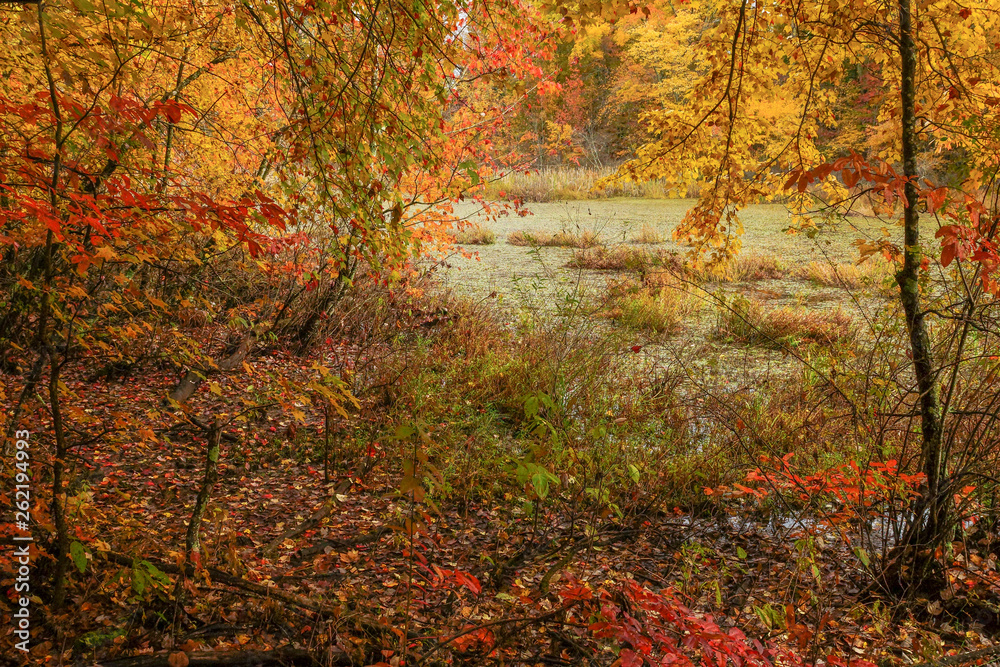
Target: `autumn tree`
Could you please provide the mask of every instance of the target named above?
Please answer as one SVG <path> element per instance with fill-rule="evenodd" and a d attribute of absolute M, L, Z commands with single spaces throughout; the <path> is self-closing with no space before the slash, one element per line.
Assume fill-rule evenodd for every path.
<path fill-rule="evenodd" d="M 43 408 L 47 427 L 40 440 L 51 445 L 48 502 L 39 504 L 37 530 L 54 558 L 51 601 L 56 608 L 64 604 L 72 537 L 66 511 L 69 463 L 79 446 L 157 440 L 148 423 L 165 413 L 119 414 L 110 423 L 93 417 L 63 380 L 68 368 L 91 378 L 138 371 L 146 362 L 176 366 L 179 384 L 164 388 L 166 405 L 193 423 L 211 424 L 210 464 L 218 457 L 219 428 L 256 407 L 249 396 L 221 405 L 217 416 L 188 414 L 184 404 L 210 374 L 246 368 L 260 339 L 287 336 L 305 345 L 362 266 L 398 278 L 411 258 L 452 223 L 450 204 L 479 180 L 475 148 L 503 119 L 478 108 L 473 121 L 463 97 L 480 78 L 518 76 L 517 60 L 547 35 L 518 3 L 469 4 L 280 2 L 214 3 L 112 2 L 7 3 L 0 11 L 0 29 L 7 47 L 0 59 L 0 241 L 5 262 L 0 270 L 0 352 L 10 369 L 22 369 L 24 381 L 5 428 L 8 439 L 28 412 Z M 277 385 L 273 395 L 257 399 L 279 407 L 326 392 L 326 399 L 345 398 L 332 380 L 322 387 Z M 228 333 L 220 340 L 200 333 L 214 321 Z M 197 525 L 193 519 L 188 542 L 197 546 Z M 210 468 L 202 490 L 212 490 Z"/>
<path fill-rule="evenodd" d="M 689 13 L 706 18 L 691 57 L 704 67 L 694 85 L 676 98 L 665 97 L 643 118 L 655 139 L 640 147 L 618 176 L 633 179 L 665 178 L 677 185 L 696 180 L 702 187 L 702 197 L 675 231 L 675 238 L 689 244 L 697 260 L 718 261 L 740 250 L 741 208 L 757 200 L 786 196 L 801 229 L 815 227 L 821 212 L 830 219 L 850 212 L 865 197 L 879 214 L 896 216 L 903 233 L 900 242 L 874 238 L 861 246 L 864 255 L 880 251 L 899 262 L 896 276 L 912 368 L 924 484 L 900 552 L 906 563 L 945 541 L 955 522 L 953 495 L 980 472 L 975 461 L 987 458 L 996 435 L 988 424 L 969 416 L 980 409 L 963 374 L 980 367 L 988 355 L 989 327 L 983 319 L 995 296 L 998 149 L 997 116 L 1000 105 L 1000 14 L 991 3 L 920 2 L 717 2 L 691 2 L 674 11 L 675 22 L 684 22 Z M 866 73 L 864 101 L 870 104 L 877 121 L 866 131 L 848 127 L 843 85 L 849 74 Z M 960 287 L 959 302 L 946 303 L 927 281 L 936 271 Z M 935 154 L 950 155 L 948 182 L 917 158 Z M 928 238 L 921 216 L 936 226 L 940 244 Z M 856 144 L 830 141 L 840 131 L 855 138 Z M 959 406 L 959 395 L 973 404 Z M 996 389 L 980 385 L 992 397 Z"/>

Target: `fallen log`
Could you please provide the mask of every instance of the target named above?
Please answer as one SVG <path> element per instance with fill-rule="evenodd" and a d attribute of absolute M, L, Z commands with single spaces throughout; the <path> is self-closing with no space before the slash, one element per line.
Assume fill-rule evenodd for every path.
<path fill-rule="evenodd" d="M 211 577 L 213 582 L 248 592 L 261 597 L 275 599 L 293 607 L 327 616 L 343 617 L 344 609 L 339 605 L 333 605 L 285 591 L 273 584 L 267 585 L 255 583 L 214 568 L 209 567 L 204 569 Z M 375 620 L 352 615 L 349 622 L 372 636 L 396 635 L 393 628 Z M 165 573 L 185 576 L 193 578 L 196 572 L 194 567 L 189 563 L 182 568 L 175 564 L 149 558 L 144 558 Z M 127 567 L 133 566 L 136 560 L 126 555 L 108 551 L 100 553 L 109 561 Z"/>

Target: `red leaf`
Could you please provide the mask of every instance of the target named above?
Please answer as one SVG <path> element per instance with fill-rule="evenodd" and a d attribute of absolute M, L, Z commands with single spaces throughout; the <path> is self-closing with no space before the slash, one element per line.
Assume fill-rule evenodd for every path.
<path fill-rule="evenodd" d="M 790 174 L 788 179 L 784 185 L 782 189 L 787 190 L 791 188 L 791 186 L 797 182 L 799 178 L 800 172 L 799 170 L 793 170 Z"/>
<path fill-rule="evenodd" d="M 927 200 L 928 212 L 933 213 L 942 207 L 944 204 L 947 193 L 947 188 L 938 188 L 927 193 L 926 198 Z"/>
<path fill-rule="evenodd" d="M 956 246 L 953 242 L 943 246 L 940 260 L 943 267 L 947 267 L 954 259 L 956 252 Z"/>
<path fill-rule="evenodd" d="M 620 655 L 620 663 L 621 667 L 642 667 L 644 660 L 640 655 L 629 649 L 623 649 Z"/>
<path fill-rule="evenodd" d="M 585 584 L 577 584 L 572 586 L 568 586 L 559 592 L 559 596 L 566 601 L 587 600 L 592 599 L 592 592 Z"/>

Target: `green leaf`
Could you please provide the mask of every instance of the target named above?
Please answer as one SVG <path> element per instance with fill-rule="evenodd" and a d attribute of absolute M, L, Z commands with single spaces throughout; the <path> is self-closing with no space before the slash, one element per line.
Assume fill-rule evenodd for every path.
<path fill-rule="evenodd" d="M 869 557 L 867 553 L 863 548 L 859 547 L 855 547 L 854 551 L 856 556 L 860 559 L 865 568 L 870 568 L 870 561 Z"/>
<path fill-rule="evenodd" d="M 640 473 L 638 468 L 633 464 L 628 464 L 628 469 L 629 475 L 634 483 L 638 484 L 640 480 Z"/>
<path fill-rule="evenodd" d="M 741 547 L 737 547 L 737 555 L 739 559 L 744 560 L 747 558 L 747 552 Z"/>
<path fill-rule="evenodd" d="M 73 562 L 81 574 L 85 572 L 87 564 L 87 560 L 85 548 L 83 546 L 80 542 L 75 541 L 70 544 L 70 554 Z"/>
<path fill-rule="evenodd" d="M 168 575 L 160 570 L 153 564 L 148 561 L 144 560 L 140 562 L 146 569 L 151 580 L 163 586 L 170 586 L 171 581 Z"/>
<path fill-rule="evenodd" d="M 543 470 L 541 470 L 532 476 L 531 481 L 538 496 L 543 499 L 547 497 L 549 490 L 549 482 L 547 473 Z"/>
<path fill-rule="evenodd" d="M 148 575 L 137 565 L 133 568 L 132 575 L 132 587 L 136 594 L 141 595 L 145 592 L 146 587 L 149 580 Z"/>
<path fill-rule="evenodd" d="M 537 396 L 530 396 L 525 400 L 524 409 L 526 417 L 529 419 L 536 417 L 539 412 L 539 400 Z"/>
<path fill-rule="evenodd" d="M 768 608 L 768 607 L 753 606 L 753 611 L 764 626 L 770 630 L 772 627 L 772 617 Z"/>

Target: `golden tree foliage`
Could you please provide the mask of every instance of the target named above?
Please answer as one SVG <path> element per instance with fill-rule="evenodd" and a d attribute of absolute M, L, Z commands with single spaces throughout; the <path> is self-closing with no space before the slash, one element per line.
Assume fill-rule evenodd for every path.
<path fill-rule="evenodd" d="M 694 38 L 685 49 L 695 66 L 681 96 L 659 95 L 659 108 L 643 116 L 654 140 L 640 147 L 618 176 L 638 180 L 663 177 L 678 185 L 697 179 L 704 184 L 702 198 L 675 232 L 678 239 L 691 243 L 697 253 L 720 258 L 739 249 L 741 225 L 737 211 L 749 202 L 781 193 L 789 171 L 806 171 L 833 156 L 824 154 L 820 135 L 843 132 L 833 149 L 863 151 L 892 164 L 899 156 L 899 58 L 894 26 L 898 24 L 895 3 L 864 0 L 798 3 L 691 0 L 663 18 Z M 972 196 L 991 183 L 997 168 L 996 120 L 1000 101 L 998 50 L 1000 42 L 1000 14 L 991 2 L 921 2 L 915 13 L 916 41 L 920 48 L 917 85 L 920 141 L 927 152 L 958 151 L 968 159 L 968 172 L 961 189 Z M 851 79 L 851 68 L 866 68 L 876 74 L 863 103 L 877 107 L 875 126 L 861 130 L 849 126 L 857 104 L 845 110 L 845 80 Z M 819 193 L 832 201 L 847 195 L 842 181 L 828 174 Z M 664 54 L 656 46 L 670 33 L 661 29 L 645 37 L 636 49 Z M 792 203 L 804 211 L 809 192 L 795 192 Z M 701 24 L 693 27 L 691 16 L 701 17 Z"/>

